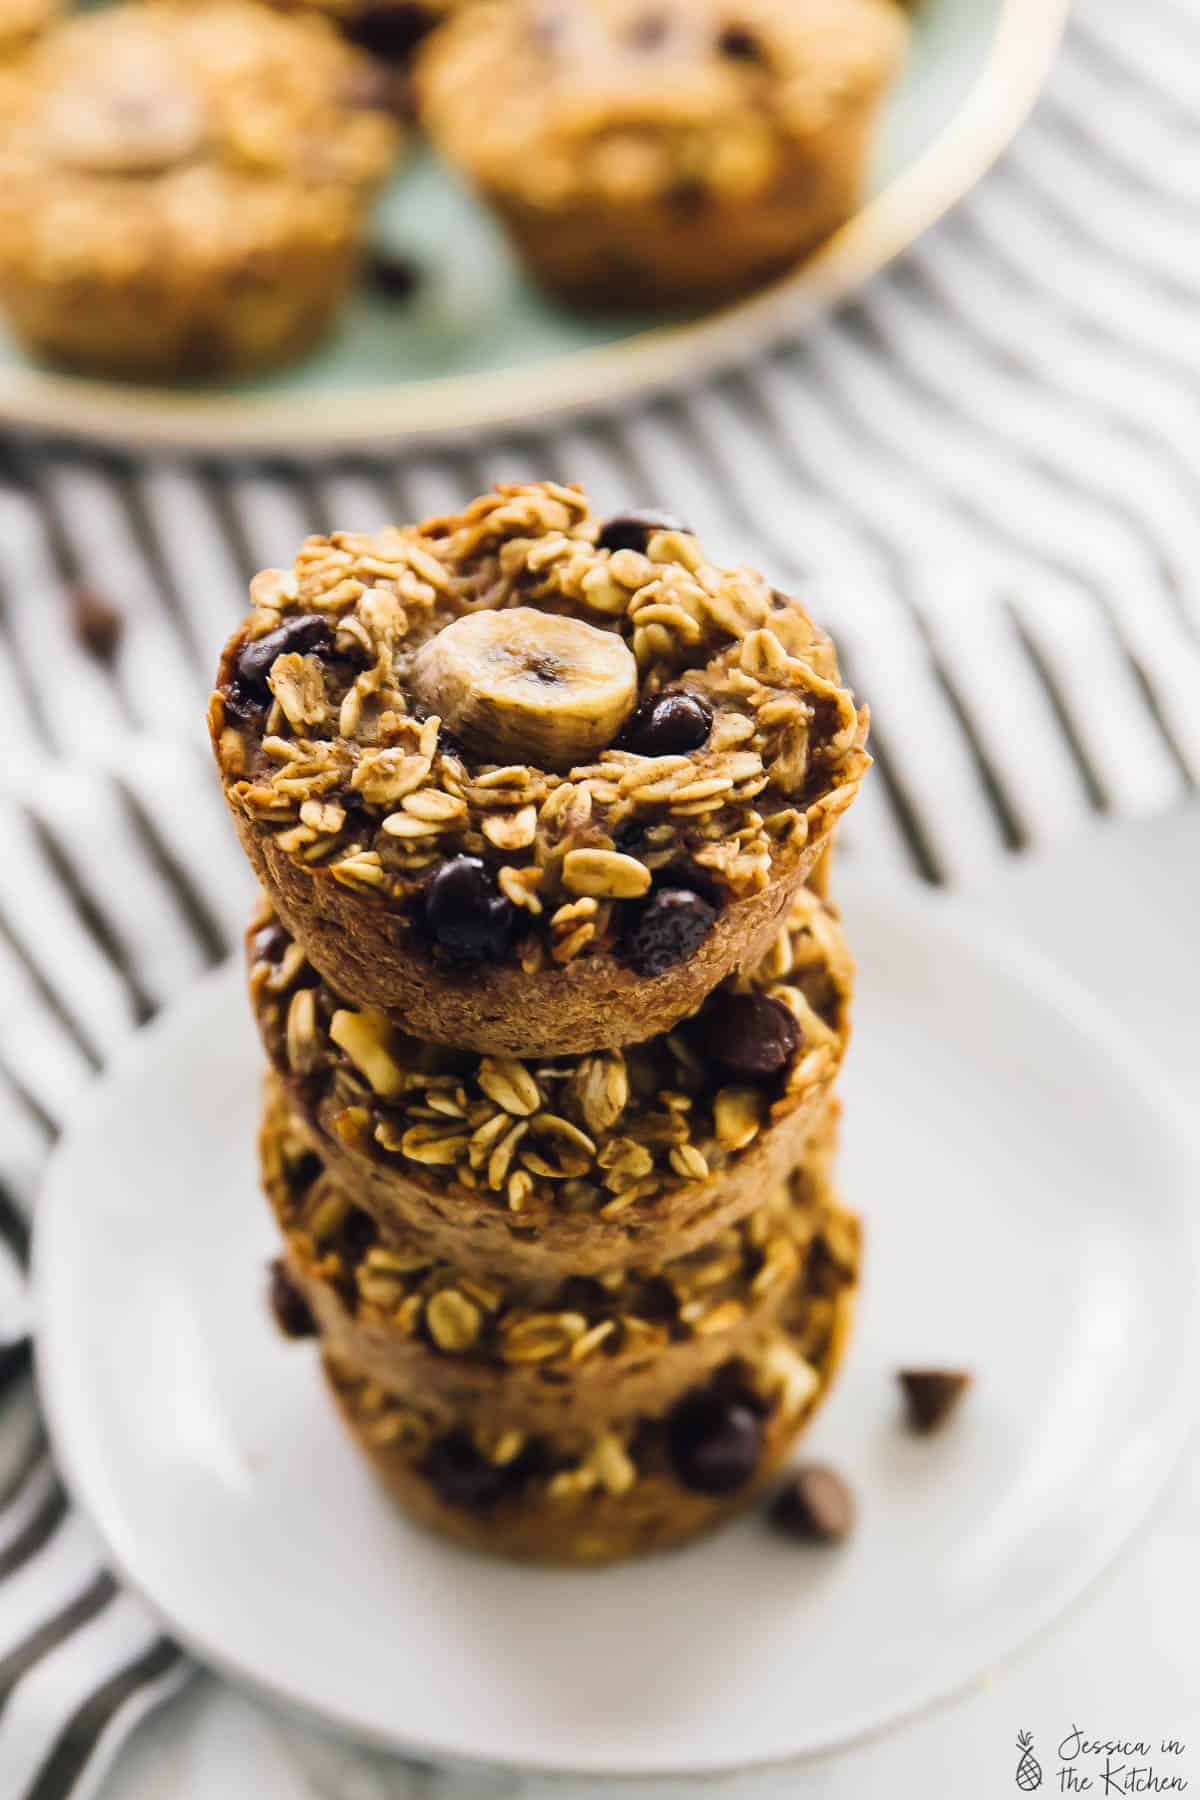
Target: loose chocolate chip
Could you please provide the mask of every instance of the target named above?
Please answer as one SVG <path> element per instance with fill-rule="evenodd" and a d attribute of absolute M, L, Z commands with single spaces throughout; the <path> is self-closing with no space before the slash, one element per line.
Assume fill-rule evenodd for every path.
<path fill-rule="evenodd" d="M 597 548 L 611 552 L 628 548 L 644 554 L 652 534 L 662 531 L 689 533 L 689 527 L 668 514 L 651 510 L 640 510 L 614 516 L 604 523 L 597 538 Z"/>
<path fill-rule="evenodd" d="M 300 614 L 287 620 L 275 630 L 261 637 L 244 643 L 236 658 L 230 696 L 238 704 L 249 706 L 265 706 L 271 697 L 267 678 L 277 657 L 286 653 L 333 650 L 333 637 L 327 621 L 317 614 Z"/>
<path fill-rule="evenodd" d="M 420 269 L 412 259 L 380 250 L 373 250 L 368 257 L 365 266 L 365 277 L 372 290 L 380 297 L 389 301 L 398 302 L 410 299 L 420 283 Z"/>
<path fill-rule="evenodd" d="M 485 1509 L 495 1504 L 506 1495 L 518 1492 L 535 1470 L 536 1456 L 526 1453 L 506 1465 L 493 1464 L 479 1452 L 467 1431 L 458 1430 L 434 1441 L 422 1465 L 422 1471 L 444 1504 Z"/>
<path fill-rule="evenodd" d="M 100 591 L 85 582 L 75 582 L 68 589 L 72 628 L 79 645 L 99 662 L 109 665 L 113 661 L 123 632 L 124 618 L 119 609 Z"/>
<path fill-rule="evenodd" d="M 722 31 L 717 41 L 717 47 L 720 54 L 732 60 L 764 64 L 767 60 L 766 51 L 760 39 L 746 26 L 731 25 Z"/>
<path fill-rule="evenodd" d="M 693 953 L 706 938 L 716 918 L 716 908 L 693 890 L 677 887 L 663 887 L 636 911 L 623 943 L 623 954 L 631 966 L 642 976 L 657 977 Z"/>
<path fill-rule="evenodd" d="M 470 856 L 459 856 L 441 863 L 426 880 L 423 891 L 423 916 L 426 929 L 438 949 L 453 962 L 472 963 L 502 957 L 510 945 L 516 923 L 516 909 L 497 892 L 492 877 L 481 860 Z"/>
<path fill-rule="evenodd" d="M 281 1258 L 275 1259 L 270 1266 L 269 1301 L 273 1315 L 281 1332 L 290 1339 L 301 1339 L 315 1335 L 317 1327 L 305 1297 L 292 1280 Z"/>
<path fill-rule="evenodd" d="M 799 1046 L 801 1035 L 795 1016 L 784 1003 L 762 994 L 722 991 L 715 996 L 697 1021 L 697 1032 L 702 1035 L 707 1051 L 728 1073 L 749 1079 L 769 1077 L 783 1069 Z"/>
<path fill-rule="evenodd" d="M 760 1414 L 745 1400 L 708 1391 L 685 1399 L 671 1412 L 668 1422 L 668 1449 L 672 1467 L 682 1486 L 711 1496 L 731 1493 L 750 1479 L 757 1468 L 762 1448 L 763 1431 Z"/>
<path fill-rule="evenodd" d="M 639 704 L 625 728 L 624 739 L 628 748 L 639 755 L 654 756 L 686 754 L 701 747 L 707 742 L 713 722 L 713 713 L 709 705 L 697 696 L 678 692 L 670 692 L 646 697 Z"/>
<path fill-rule="evenodd" d="M 433 11 L 425 5 L 403 3 L 367 7 L 354 21 L 349 33 L 353 41 L 384 62 L 395 63 L 406 61 L 415 47 L 428 32 L 433 22 Z"/>
<path fill-rule="evenodd" d="M 971 1377 L 968 1372 L 959 1370 L 913 1369 L 899 1371 L 898 1376 L 905 1398 L 908 1421 L 914 1431 L 925 1434 L 935 1432 L 943 1426 L 956 1408 L 970 1383 Z"/>
<path fill-rule="evenodd" d="M 796 1470 L 775 1496 L 769 1511 L 770 1520 L 780 1531 L 800 1541 L 833 1543 L 843 1541 L 853 1529 L 856 1519 L 856 1505 L 852 1491 L 842 1477 L 829 1467 L 813 1464 Z"/>

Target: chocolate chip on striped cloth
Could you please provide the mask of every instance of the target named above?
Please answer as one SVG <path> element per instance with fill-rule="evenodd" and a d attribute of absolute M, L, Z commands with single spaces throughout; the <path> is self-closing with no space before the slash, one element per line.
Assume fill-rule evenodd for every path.
<path fill-rule="evenodd" d="M 113 661 L 124 630 L 124 616 L 117 606 L 89 582 L 78 581 L 71 584 L 68 591 L 72 628 L 79 645 L 100 663 L 109 664 Z"/>

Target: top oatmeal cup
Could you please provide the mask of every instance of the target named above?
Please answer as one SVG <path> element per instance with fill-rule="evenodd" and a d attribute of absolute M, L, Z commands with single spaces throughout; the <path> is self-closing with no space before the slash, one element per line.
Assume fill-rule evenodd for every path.
<path fill-rule="evenodd" d="M 225 647 L 208 717 L 225 793 L 247 852 L 275 908 L 320 974 L 348 1000 L 384 1009 L 410 1034 L 486 1053 L 555 1055 L 621 1046 L 669 1029 L 730 972 L 762 957 L 867 769 L 867 716 L 840 682 L 833 646 L 800 606 L 753 571 L 711 565 L 692 532 L 660 514 L 596 518 L 579 488 L 540 483 L 502 486 L 456 515 L 366 536 L 344 533 L 307 540 L 291 572 L 266 571 L 251 584 L 254 609 Z"/>

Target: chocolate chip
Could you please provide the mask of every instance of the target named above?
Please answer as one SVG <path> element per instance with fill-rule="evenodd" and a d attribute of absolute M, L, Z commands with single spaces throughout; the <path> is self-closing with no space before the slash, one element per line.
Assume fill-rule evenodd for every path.
<path fill-rule="evenodd" d="M 697 1021 L 696 1030 L 703 1038 L 707 1051 L 728 1073 L 751 1080 L 772 1076 L 784 1068 L 800 1044 L 801 1036 L 795 1016 L 783 1002 L 757 992 L 744 993 L 723 991 L 714 996 Z"/>
<path fill-rule="evenodd" d="M 720 54 L 732 60 L 752 63 L 765 64 L 768 60 L 766 51 L 760 39 L 747 26 L 731 25 L 721 32 L 717 41 L 717 47 Z"/>
<path fill-rule="evenodd" d="M 479 1452 L 467 1431 L 457 1430 L 434 1441 L 422 1465 L 422 1472 L 444 1504 L 482 1509 L 491 1507 L 506 1496 L 517 1493 L 543 1464 L 537 1444 L 531 1444 L 516 1458 L 504 1465 L 493 1464 Z"/>
<path fill-rule="evenodd" d="M 735 1359 L 724 1363 L 712 1377 L 706 1390 L 710 1397 L 715 1397 L 731 1404 L 743 1405 L 762 1419 L 766 1419 L 772 1411 L 772 1404 L 747 1385 L 744 1365 L 739 1360 Z"/>
<path fill-rule="evenodd" d="M 501 957 L 508 950 L 516 924 L 516 908 L 496 891 L 492 876 L 479 858 L 461 855 L 443 862 L 426 879 L 423 890 L 423 917 L 426 930 L 439 950 L 452 961 L 469 964 Z"/>
<path fill-rule="evenodd" d="M 933 1433 L 942 1427 L 956 1408 L 971 1382 L 970 1373 L 960 1370 L 913 1369 L 899 1371 L 898 1376 L 905 1398 L 908 1422 L 913 1431 L 924 1434 Z"/>
<path fill-rule="evenodd" d="M 401 3 L 370 6 L 358 15 L 349 29 L 348 35 L 361 47 L 385 62 L 394 63 L 406 61 L 415 47 L 428 32 L 433 22 L 433 13 L 429 8 L 418 4 Z"/>
<path fill-rule="evenodd" d="M 333 649 L 333 637 L 328 622 L 317 614 L 299 614 L 287 620 L 275 630 L 259 638 L 246 641 L 238 652 L 234 666 L 234 677 L 228 696 L 238 706 L 266 706 L 271 699 L 268 678 L 276 657 L 286 653 L 327 652 Z"/>
<path fill-rule="evenodd" d="M 365 278 L 372 291 L 380 297 L 392 302 L 400 302 L 411 298 L 420 283 L 420 268 L 411 258 L 374 249 L 367 258 L 364 269 Z"/>
<path fill-rule="evenodd" d="M 731 1493 L 752 1478 L 761 1456 L 763 1436 L 762 1422 L 758 1411 L 742 1398 L 709 1391 L 686 1398 L 671 1413 L 668 1420 L 668 1453 L 676 1476 L 684 1487 L 713 1496 Z"/>
<path fill-rule="evenodd" d="M 851 1489 L 839 1474 L 828 1466 L 812 1464 L 796 1470 L 776 1494 L 769 1511 L 770 1520 L 779 1530 L 799 1541 L 833 1543 L 843 1541 L 852 1532 L 856 1519 L 856 1503 Z"/>
<path fill-rule="evenodd" d="M 645 846 L 645 824 L 632 816 L 620 822 L 613 834 L 614 847 L 623 854 L 639 856 Z"/>
<path fill-rule="evenodd" d="M 112 664 L 124 629 L 124 615 L 105 595 L 87 582 L 75 582 L 67 589 L 73 633 L 79 645 L 100 663 Z"/>
<path fill-rule="evenodd" d="M 529 40 L 538 50 L 549 51 L 555 50 L 563 39 L 563 20 L 560 13 L 543 6 L 529 22 L 528 29 Z"/>
<path fill-rule="evenodd" d="M 281 1332 L 290 1339 L 301 1339 L 315 1335 L 317 1327 L 307 1301 L 290 1276 L 282 1259 L 277 1258 L 270 1265 L 268 1298 L 273 1315 Z"/>
<path fill-rule="evenodd" d="M 289 1162 L 287 1172 L 289 1186 L 294 1193 L 303 1194 L 323 1172 L 323 1165 L 319 1156 L 313 1151 L 303 1151 L 296 1160 Z"/>
<path fill-rule="evenodd" d="M 671 35 L 672 21 L 669 15 L 663 12 L 647 12 L 633 20 L 625 35 L 628 43 L 637 50 L 648 51 L 660 48 Z"/>
<path fill-rule="evenodd" d="M 689 527 L 668 514 L 651 510 L 640 510 L 614 516 L 604 523 L 597 538 L 597 548 L 611 552 L 629 548 L 644 554 L 652 534 L 662 531 L 689 533 Z"/>
<path fill-rule="evenodd" d="M 504 1469 L 488 1461 L 476 1448 L 469 1434 L 464 1431 L 456 1431 L 433 1442 L 422 1466 L 422 1473 L 434 1488 L 439 1499 L 447 1505 L 485 1508 L 495 1503 L 505 1491 Z"/>
<path fill-rule="evenodd" d="M 694 218 L 707 207 L 710 197 L 710 191 L 706 182 L 698 176 L 686 176 L 676 180 L 666 189 L 663 197 L 670 210 L 683 219 Z"/>
<path fill-rule="evenodd" d="M 342 1223 L 341 1238 L 348 1258 L 354 1263 L 360 1261 L 378 1240 L 378 1230 L 371 1216 L 359 1208 L 351 1207 Z"/>
<path fill-rule="evenodd" d="M 352 111 L 395 110 L 397 90 L 395 73 L 379 64 L 363 59 L 340 91 L 339 97 L 343 106 Z"/>
<path fill-rule="evenodd" d="M 623 954 L 628 963 L 642 976 L 656 977 L 692 954 L 706 938 L 716 918 L 716 908 L 693 890 L 679 887 L 664 887 L 655 893 L 635 911 L 623 943 Z"/>
<path fill-rule="evenodd" d="M 677 692 L 646 696 L 638 705 L 625 728 L 624 743 L 638 755 L 655 756 L 686 754 L 701 747 L 707 742 L 713 722 L 712 708 L 698 696 Z"/>
<path fill-rule="evenodd" d="M 465 750 L 460 740 L 445 722 L 439 724 L 437 743 L 438 752 L 443 755 L 456 757 L 463 761 L 465 754 Z"/>
<path fill-rule="evenodd" d="M 250 962 L 279 963 L 290 941 L 289 935 L 278 921 L 273 920 L 256 931 L 251 941 L 250 948 Z"/>

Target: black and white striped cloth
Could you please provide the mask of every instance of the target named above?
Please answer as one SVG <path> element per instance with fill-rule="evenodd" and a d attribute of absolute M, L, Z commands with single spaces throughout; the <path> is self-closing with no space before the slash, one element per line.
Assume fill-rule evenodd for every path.
<path fill-rule="evenodd" d="M 38 1170 L 94 1074 L 127 1034 L 233 947 L 251 887 L 211 773 L 201 717 L 210 672 L 255 567 L 288 560 L 305 532 L 448 509 L 498 479 L 545 474 L 582 481 L 605 507 L 658 502 L 697 523 L 718 558 L 751 560 L 802 592 L 840 641 L 851 678 L 873 706 L 878 769 L 846 831 L 846 853 L 892 880 L 975 877 L 1004 852 L 1062 841 L 1104 811 L 1146 815 L 1175 805 L 1200 778 L 1200 278 L 1195 231 L 1200 195 L 1200 11 L 1191 0 L 1080 0 L 1065 53 L 1031 125 L 973 197 L 840 317 L 742 373 L 637 412 L 458 454 L 318 471 L 115 462 L 9 445 L 0 468 L 0 1377 L 0 1800 L 62 1800 L 90 1792 L 135 1719 L 187 1676 L 187 1661 L 104 1569 L 102 1551 L 61 1490 L 30 1397 L 22 1266 Z M 82 648 L 72 631 L 71 583 L 83 576 L 120 604 L 125 628 L 111 664 Z"/>

